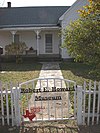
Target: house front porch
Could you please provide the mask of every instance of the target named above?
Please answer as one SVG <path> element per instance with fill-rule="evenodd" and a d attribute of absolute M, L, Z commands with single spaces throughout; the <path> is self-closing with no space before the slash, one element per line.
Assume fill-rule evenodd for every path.
<path fill-rule="evenodd" d="M 26 51 L 24 51 L 24 54 L 28 55 L 32 54 L 36 54 L 38 56 L 45 54 L 47 55 L 49 54 L 53 55 L 51 54 L 60 54 L 61 37 L 59 36 L 60 30 L 60 28 L 58 27 L 43 27 L 37 28 L 33 27 L 29 28 L 31 27 L 27 28 L 16 28 L 10 29 L 12 28 L 6 29 L 4 29 L 0 30 L 0 36 L 1 44 L 0 44 L 3 48 L 3 54 L 5 54 L 6 53 L 5 48 L 5 46 L 12 43 L 12 42 L 14 43 L 23 42 L 25 43 L 27 47 Z"/>
<path fill-rule="evenodd" d="M 0 44 L 3 48 L 3 55 L 6 55 L 5 46 L 12 43 L 13 42 L 25 42 L 27 49 L 24 51 L 22 56 L 27 58 L 30 57 L 30 58 L 33 57 L 38 59 L 39 60 L 59 60 L 63 57 L 65 58 L 66 51 L 64 52 L 65 51 L 61 49 L 62 39 L 62 38 L 63 37 L 59 36 L 60 30 L 60 28 L 56 26 L 57 27 L 41 27 L 35 28 L 37 27 L 20 28 L 12 28 L 4 29 L 0 30 L 0 36 L 1 44 Z"/>
<path fill-rule="evenodd" d="M 21 57 L 23 62 L 49 62 L 47 61 L 51 62 L 49 61 L 53 62 L 58 61 L 62 61 L 61 56 L 59 54 L 55 54 L 49 55 L 50 54 L 46 55 L 42 54 L 38 56 L 35 54 L 28 54 L 26 55 L 20 55 L 20 57 Z M 14 55 L 1 55 L 1 62 L 16 62 L 16 56 Z"/>

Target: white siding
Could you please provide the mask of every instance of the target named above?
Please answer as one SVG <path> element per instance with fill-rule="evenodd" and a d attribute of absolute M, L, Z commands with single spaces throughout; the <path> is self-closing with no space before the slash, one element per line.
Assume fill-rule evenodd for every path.
<path fill-rule="evenodd" d="M 68 55 L 68 53 L 66 48 L 62 48 L 61 51 L 61 57 L 64 59 L 72 58 Z"/>
<path fill-rule="evenodd" d="M 80 8 L 81 10 L 83 6 L 89 3 L 88 2 L 87 0 L 77 0 L 70 8 L 65 14 L 62 22 L 62 28 L 65 29 L 65 28 L 70 22 L 75 20 L 79 18 L 79 13 L 77 12 Z"/>
<path fill-rule="evenodd" d="M 45 34 L 48 33 L 52 34 L 53 36 L 53 53 L 51 54 L 59 54 L 59 53 L 60 37 L 58 36 L 59 32 L 57 29 L 57 31 L 55 30 L 51 30 L 49 31 L 45 30 L 40 32 L 41 38 L 40 40 L 39 38 L 39 54 L 46 54 L 45 51 Z M 37 45 L 36 34 L 34 31 L 17 31 L 16 34 L 19 34 L 19 38 L 21 42 L 25 42 L 28 47 L 28 48 L 32 47 L 36 50 L 37 49 Z M 5 52 L 5 46 L 9 44 L 13 41 L 13 37 L 10 31 L 0 31 L 0 46 L 2 46 L 4 50 L 4 54 Z"/>
<path fill-rule="evenodd" d="M 81 10 L 83 6 L 88 4 L 88 1 L 86 0 L 78 0 L 69 8 L 68 12 L 67 10 L 66 12 L 62 17 L 63 19 L 61 25 L 62 25 L 62 29 L 63 31 L 66 27 L 67 26 L 68 26 L 71 21 L 74 21 L 79 18 L 79 13 L 77 12 L 80 8 Z M 62 50 L 62 58 L 70 58 L 70 57 L 67 52 L 67 50 L 68 49 L 64 48 Z M 62 45 L 64 40 L 62 36 Z"/>
<path fill-rule="evenodd" d="M 35 51 L 36 49 L 36 35 L 34 31 L 21 31 L 16 33 L 19 33 L 20 37 L 20 41 L 25 42 L 28 47 L 28 48 L 33 47 Z"/>
<path fill-rule="evenodd" d="M 12 41 L 12 34 L 8 31 L 0 31 L 0 46 L 4 47 L 3 48 L 3 52 L 5 53 L 5 46 L 11 43 Z"/>
<path fill-rule="evenodd" d="M 53 53 L 58 54 L 59 54 L 59 50 L 61 43 L 61 41 L 59 40 L 61 40 L 59 36 L 59 33 L 60 31 L 57 32 L 56 30 L 53 35 L 54 39 L 53 52 Z"/>
<path fill-rule="evenodd" d="M 32 47 L 35 49 L 36 49 L 36 34 L 35 34 L 33 30 L 33 32 L 29 31 L 19 31 L 15 33 L 18 34 L 19 34 L 19 39 L 21 42 L 25 42 L 26 44 L 29 48 Z M 0 46 L 2 46 L 4 51 L 4 55 L 5 53 L 5 46 L 11 43 L 12 43 L 13 39 L 13 37 L 10 31 L 0 31 Z"/>

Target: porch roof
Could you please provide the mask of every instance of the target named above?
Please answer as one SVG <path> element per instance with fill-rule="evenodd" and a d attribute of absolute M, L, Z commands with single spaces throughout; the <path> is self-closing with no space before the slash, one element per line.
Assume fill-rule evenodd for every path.
<path fill-rule="evenodd" d="M 50 26 L 48 27 L 52 26 L 51 27 L 59 25 L 59 23 L 58 22 L 60 17 L 68 10 L 70 6 L 47 6 L 49 7 L 45 6 L 46 7 L 41 6 L 43 7 L 18 7 L 4 8 L 0 8 L 0 28 L 5 28 L 22 27 L 37 27 L 44 26 L 42 27 L 46 26 L 44 27 L 48 26 L 46 27 Z"/>

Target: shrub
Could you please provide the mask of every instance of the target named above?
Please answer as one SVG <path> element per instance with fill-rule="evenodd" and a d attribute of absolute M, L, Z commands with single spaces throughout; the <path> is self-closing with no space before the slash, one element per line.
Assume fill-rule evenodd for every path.
<path fill-rule="evenodd" d="M 16 63 L 18 63 L 22 62 L 22 60 L 21 56 L 25 51 L 27 48 L 26 44 L 23 42 L 16 43 L 12 42 L 12 43 L 5 46 L 5 50 L 7 55 L 15 55 L 16 57 Z"/>

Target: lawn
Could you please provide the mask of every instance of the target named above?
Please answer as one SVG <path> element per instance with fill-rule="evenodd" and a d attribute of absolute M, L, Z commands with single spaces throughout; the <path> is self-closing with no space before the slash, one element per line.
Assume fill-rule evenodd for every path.
<path fill-rule="evenodd" d="M 30 62 L 32 63 L 24 63 L 20 64 L 12 63 L 2 63 L 2 72 L 0 72 L 0 80 L 3 82 L 21 82 L 36 78 L 38 77 L 42 66 L 42 64 L 34 62 Z M 64 78 L 76 81 L 78 83 L 76 84 L 82 85 L 84 81 L 88 81 L 91 80 L 95 81 L 95 80 L 99 81 L 100 79 L 100 77 L 99 76 L 95 74 L 95 75 L 90 73 L 93 69 L 93 67 L 82 63 L 68 62 L 61 62 L 60 65 L 60 67 L 62 71 Z"/>
<path fill-rule="evenodd" d="M 98 75 L 90 73 L 93 72 L 93 66 L 87 65 L 82 63 L 68 62 L 62 62 L 60 65 L 61 70 L 62 70 L 63 77 L 66 79 L 72 80 L 76 82 L 77 85 L 79 85 L 83 86 L 85 80 L 86 82 L 89 83 L 90 79 L 91 80 L 93 84 L 93 81 L 100 81 L 100 77 Z M 70 100 L 72 104 L 72 108 L 74 107 L 73 104 L 74 106 L 74 101 L 73 96 L 74 98 L 74 92 L 71 91 L 70 94 Z M 87 101 L 86 103 L 88 103 L 88 98 Z M 87 86 L 89 85 L 87 84 Z"/>
<path fill-rule="evenodd" d="M 83 85 L 84 81 L 89 82 L 90 80 L 94 81 L 97 80 L 95 81 L 100 81 L 100 76 L 97 75 L 91 72 L 93 72 L 93 66 L 87 65 L 82 63 L 68 62 L 62 62 L 61 64 L 60 62 L 60 67 L 62 71 L 63 77 L 66 79 L 68 79 L 76 81 L 78 85 Z M 97 72 L 100 73 L 100 71 Z"/>
<path fill-rule="evenodd" d="M 38 78 L 42 65 L 42 64 L 34 62 L 30 62 L 32 63 L 24 63 L 20 64 L 12 63 L 2 63 L 2 72 L 0 72 L 0 81 L 5 82 L 11 82 L 11 81 L 15 83 L 26 81 L 31 79 Z"/>

